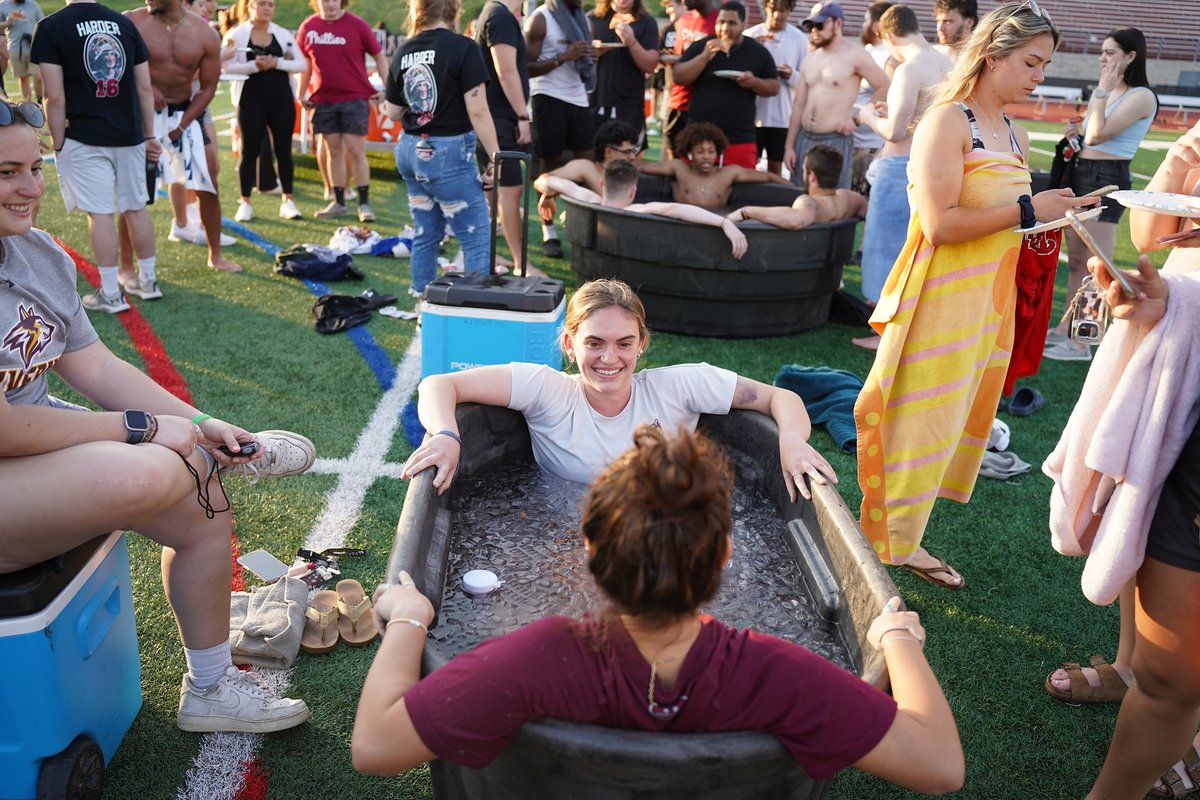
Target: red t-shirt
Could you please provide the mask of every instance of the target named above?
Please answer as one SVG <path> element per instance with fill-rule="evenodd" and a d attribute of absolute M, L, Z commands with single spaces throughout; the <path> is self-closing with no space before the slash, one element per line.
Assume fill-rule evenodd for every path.
<path fill-rule="evenodd" d="M 685 659 L 673 690 L 657 684 L 654 699 L 661 706 L 681 705 L 676 716 L 663 721 L 647 711 L 650 667 L 622 626 L 614 624 L 599 650 L 584 633 L 595 625 L 562 617 L 545 618 L 458 656 L 405 693 L 405 705 L 421 741 L 439 757 L 473 768 L 483 768 L 501 753 L 527 720 L 546 717 L 626 729 L 684 732 L 760 730 L 774 734 L 813 779 L 824 780 L 867 754 L 880 742 L 896 717 L 895 701 L 854 675 L 799 646 L 768 635 L 729 628 L 704 615 L 702 630 Z"/>
<path fill-rule="evenodd" d="M 304 21 L 297 32 L 296 40 L 301 51 L 310 61 L 312 72 L 311 84 L 314 88 L 310 96 L 313 103 L 336 103 L 370 98 L 376 91 L 369 81 L 364 58 L 379 52 L 381 47 L 370 27 L 363 19 L 345 11 L 336 21 L 326 21 L 314 14 Z"/>
<path fill-rule="evenodd" d="M 708 16 L 702 17 L 691 11 L 678 18 L 675 24 L 674 54 L 681 55 L 692 44 L 715 34 L 715 22 L 719 11 L 715 10 Z M 669 107 L 678 110 L 688 110 L 692 87 L 674 83 L 669 94 Z"/>

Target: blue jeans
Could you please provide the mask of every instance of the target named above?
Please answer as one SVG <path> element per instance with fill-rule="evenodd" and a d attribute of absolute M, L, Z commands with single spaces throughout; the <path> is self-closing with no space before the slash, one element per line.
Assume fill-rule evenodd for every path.
<path fill-rule="evenodd" d="M 875 160 L 868 169 L 867 177 L 872 185 L 862 243 L 862 294 L 868 300 L 874 302 L 879 300 L 884 285 L 906 241 L 910 212 L 907 191 L 908 179 L 907 174 L 908 156 L 891 156 Z"/>
<path fill-rule="evenodd" d="M 411 257 L 412 289 L 420 293 L 436 277 L 438 248 L 447 222 L 460 242 L 464 257 L 464 269 L 469 272 L 489 272 L 490 229 L 489 211 L 479 178 L 475 158 L 476 136 L 473 131 L 458 136 L 440 137 L 403 134 L 394 150 L 398 172 L 407 185 L 415 233 Z"/>

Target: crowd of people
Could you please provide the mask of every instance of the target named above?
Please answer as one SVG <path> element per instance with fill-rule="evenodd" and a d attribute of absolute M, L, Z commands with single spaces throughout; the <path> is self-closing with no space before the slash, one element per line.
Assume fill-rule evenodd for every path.
<path fill-rule="evenodd" d="M 403 128 L 394 155 L 413 221 L 411 293 L 418 298 L 437 273 L 439 246 L 449 229 L 461 244 L 465 271 L 490 272 L 489 191 L 517 269 L 523 269 L 521 186 L 535 176 L 544 257 L 563 256 L 555 224 L 556 196 L 720 228 L 736 259 L 748 251 L 741 222 L 790 229 L 863 217 L 862 290 L 877 335 L 854 341 L 878 352 L 855 407 L 862 528 L 879 559 L 947 589 L 964 589 L 966 578 L 921 544 L 936 498 L 969 501 L 1013 358 L 1024 230 L 1100 205 L 1087 230 L 1111 260 L 1123 207 L 1093 190 L 1131 185 L 1130 163 L 1159 110 L 1146 73 L 1146 39 L 1133 27 L 1109 32 L 1085 112 L 1063 131 L 1077 153 L 1063 186 L 1032 192 L 1028 134 L 1004 113 L 1042 82 L 1061 34 L 1035 1 L 1009 2 L 981 17 L 973 0 L 937 0 L 935 43 L 908 5 L 871 3 L 856 42 L 838 0 L 817 1 L 797 28 L 788 22 L 794 0 L 766 0 L 757 26 L 740 0 L 668 2 L 669 24 L 661 30 L 640 0 L 547 1 L 523 19 L 521 0 L 487 0 L 469 38 L 458 33 L 458 0 L 412 0 L 407 34 L 387 57 L 374 30 L 339 0 L 318 0 L 295 35 L 274 22 L 275 0 L 240 0 L 217 33 L 212 0 L 155 0 L 124 14 L 81 0 L 43 18 L 35 0 L 2 0 L 0 23 L 25 102 L 0 102 L 0 147 L 11 166 L 0 221 L 0 295 L 14 295 L 12 329 L 61 331 L 52 350 L 7 356 L 0 410 L 0 496 L 31 496 L 51 470 L 100 507 L 17 520 L 0 571 L 12 571 L 68 549 L 97 528 L 128 526 L 163 544 L 163 578 L 188 660 L 178 724 L 188 730 L 274 731 L 304 722 L 309 711 L 232 669 L 226 640 L 229 518 L 219 477 L 237 470 L 291 476 L 313 464 L 312 442 L 285 430 L 251 434 L 175 399 L 101 345 L 84 311 L 123 312 L 130 297 L 161 299 L 149 199 L 160 179 L 172 200 L 171 240 L 204 244 L 212 269 L 240 271 L 226 255 L 211 104 L 221 73 L 231 77 L 239 133 L 237 221 L 254 220 L 253 192 L 280 196 L 279 217 L 299 219 L 291 141 L 297 102 L 310 111 L 327 203 L 314 216 L 374 222 L 365 142 L 372 101 Z M 859 684 L 800 648 L 726 628 L 697 610 L 714 592 L 729 554 L 729 466 L 694 429 L 699 414 L 754 408 L 777 421 L 783 482 L 794 500 L 838 476 L 808 441 L 812 426 L 799 396 L 702 363 L 637 371 L 649 334 L 638 297 L 619 281 L 593 281 L 572 295 L 561 344 L 578 375 L 522 363 L 429 377 L 420 385 L 419 416 L 430 434 L 406 462 L 405 477 L 433 468 L 439 493 L 454 481 L 462 442 L 453 411 L 459 401 L 507 406 L 525 414 L 539 466 L 569 479 L 593 484 L 582 523 L 592 572 L 613 606 L 603 620 L 545 620 L 466 655 L 421 682 L 417 655 L 433 609 L 405 574 L 374 598 L 384 639 L 363 691 L 352 752 L 359 769 L 387 774 L 439 756 L 481 766 L 496 756 L 526 719 L 547 715 L 650 730 L 770 729 L 815 778 L 853 765 L 920 792 L 949 792 L 963 783 L 963 756 L 950 708 L 921 651 L 926 638 L 915 615 L 889 603 L 867 637 L 887 658 L 894 699 Z M 1051 672 L 1045 690 L 1068 702 L 1122 702 L 1111 750 L 1089 798 L 1139 797 L 1160 775 L 1164 792 L 1190 791 L 1200 779 L 1200 646 L 1196 386 L 1162 377 L 1178 411 L 1139 435 L 1137 457 L 1156 452 L 1136 518 L 1144 552 L 1119 551 L 1123 580 L 1111 587 L 1123 610 L 1117 658 Z M 1069 230 L 1069 297 L 1091 272 L 1122 326 L 1096 357 L 1131 375 L 1197 375 L 1193 222 L 1135 211 L 1130 224 L 1138 248 L 1178 247 L 1161 275 L 1142 260 L 1125 295 Z M 1079 410 L 1046 468 L 1056 484 L 1051 521 L 1058 547 L 1084 552 L 1106 532 L 1102 504 L 1135 503 L 1079 477 L 1087 442 L 1108 432 Z M 32 223 L 44 188 L 38 135 L 45 125 L 66 210 L 84 211 L 101 287 L 78 299 L 70 259 Z M 1174 144 L 1149 188 L 1192 195 L 1200 175 L 1200 125 Z M 547 684 L 525 665 L 550 650 L 599 687 L 582 703 L 575 683 Z M 796 724 L 811 702 L 785 693 L 799 671 L 852 710 Z M 735 183 L 778 183 L 800 188 L 790 205 L 727 207 Z M 661 78 L 663 161 L 647 161 L 645 90 Z M 768 680 L 785 694 L 749 698 L 730 715 L 699 687 L 732 690 Z M 1093 354 L 1063 323 L 1047 335 L 1045 358 L 1087 361 Z M 43 373 L 50 368 L 106 411 L 87 414 L 49 395 Z M 669 179 L 674 202 L 637 203 L 640 174 Z M 1103 407 L 1107 377 L 1088 381 L 1081 404 Z M 470 679 L 479 659 L 511 665 L 485 683 Z M 532 177 L 496 152 L 529 151 Z M 118 489 L 92 480 L 99 473 L 135 476 Z M 649 675 L 650 715 L 636 701 Z M 631 586 L 632 563 L 646 574 Z"/>

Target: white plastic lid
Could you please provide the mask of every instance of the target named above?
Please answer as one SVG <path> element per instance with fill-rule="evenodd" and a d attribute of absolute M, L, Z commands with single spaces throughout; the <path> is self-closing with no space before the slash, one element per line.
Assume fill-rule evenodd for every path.
<path fill-rule="evenodd" d="M 487 594 L 498 588 L 500 583 L 497 575 L 489 570 L 471 570 L 464 574 L 462 579 L 464 591 L 473 594 Z"/>

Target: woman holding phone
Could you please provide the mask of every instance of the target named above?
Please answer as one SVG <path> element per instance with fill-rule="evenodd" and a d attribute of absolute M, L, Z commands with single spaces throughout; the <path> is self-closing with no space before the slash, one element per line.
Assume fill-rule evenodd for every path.
<path fill-rule="evenodd" d="M 279 216 L 285 219 L 298 219 L 302 216 L 295 205 L 293 197 L 294 166 L 292 156 L 292 138 L 295 122 L 295 108 L 291 74 L 302 70 L 307 62 L 299 52 L 292 34 L 272 21 L 275 13 L 276 0 L 250 0 L 246 5 L 250 17 L 230 31 L 224 43 L 234 51 L 233 59 L 225 66 L 225 72 L 246 75 L 247 80 L 232 82 L 231 98 L 235 106 L 242 139 L 238 168 L 241 197 L 235 220 L 248 223 L 253 217 L 250 197 L 255 181 L 257 162 L 266 139 L 273 143 L 282 195 Z"/>
<path fill-rule="evenodd" d="M 921 544 L 936 497 L 964 503 L 970 500 L 1008 368 L 1016 314 L 1016 264 L 1022 238 L 1014 229 L 1060 218 L 1069 209 L 1094 205 L 1097 200 L 1076 197 L 1069 188 L 1032 193 L 1027 159 L 1028 135 L 1004 114 L 1006 104 L 1024 101 L 1039 82 L 1061 38 L 1047 13 L 1032 1 L 1003 4 L 981 20 L 914 133 L 910 164 L 912 211 L 906 243 L 886 282 L 870 323 L 881 336 L 878 354 L 855 406 L 860 486 L 863 492 L 861 524 L 878 557 L 938 586 L 961 590 L 966 582 L 945 560 L 929 553 Z"/>
<path fill-rule="evenodd" d="M 1104 41 L 1099 59 L 1100 74 L 1096 89 L 1092 93 L 1082 123 L 1069 123 L 1064 134 L 1069 138 L 1082 137 L 1083 148 L 1076 157 L 1071 186 L 1076 195 L 1083 195 L 1111 185 L 1123 190 L 1131 188 L 1130 163 L 1149 129 L 1158 109 L 1158 98 L 1149 86 L 1146 68 L 1146 44 L 1144 35 L 1137 28 L 1124 28 L 1111 31 Z M 1084 223 L 1104 255 L 1111 261 L 1114 255 L 1118 224 L 1125 208 L 1110 197 L 1102 200 L 1103 210 L 1097 218 Z M 1044 358 L 1060 361 L 1091 361 L 1091 346 L 1070 341 L 1068 324 L 1061 324 L 1049 333 Z M 1075 232 L 1069 228 L 1065 231 L 1064 243 L 1068 252 L 1069 276 L 1067 290 L 1068 301 L 1074 297 L 1086 274 L 1090 250 Z"/>

